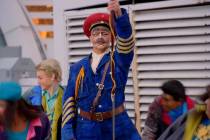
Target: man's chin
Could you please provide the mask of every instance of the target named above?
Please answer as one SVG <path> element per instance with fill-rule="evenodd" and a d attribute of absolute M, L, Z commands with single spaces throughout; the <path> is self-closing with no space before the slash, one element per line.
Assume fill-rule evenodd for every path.
<path fill-rule="evenodd" d="M 103 52 L 108 51 L 106 50 L 110 47 L 102 46 L 96 46 L 96 48 L 95 46 L 93 50 L 95 50 L 95 52 Z"/>
<path fill-rule="evenodd" d="M 97 44 L 96 47 L 101 48 L 106 48 L 106 45 L 104 44 Z"/>

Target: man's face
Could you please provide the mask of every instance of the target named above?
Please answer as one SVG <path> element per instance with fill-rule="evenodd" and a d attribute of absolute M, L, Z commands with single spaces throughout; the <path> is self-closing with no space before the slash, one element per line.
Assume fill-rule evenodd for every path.
<path fill-rule="evenodd" d="M 98 26 L 94 27 L 91 31 L 90 40 L 93 46 L 93 51 L 99 54 L 103 53 L 104 52 L 109 48 L 111 40 L 111 34 L 110 30 L 106 27 L 102 26 Z"/>
<path fill-rule="evenodd" d="M 178 101 L 174 100 L 174 99 L 171 95 L 164 93 L 163 92 L 162 97 L 161 104 L 165 111 L 169 111 L 176 108 L 177 107 L 181 105 L 181 101 Z"/>

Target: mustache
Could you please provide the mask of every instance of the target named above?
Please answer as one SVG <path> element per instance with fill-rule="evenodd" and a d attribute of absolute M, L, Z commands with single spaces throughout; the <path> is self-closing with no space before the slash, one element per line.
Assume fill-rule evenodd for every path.
<path fill-rule="evenodd" d="M 98 43 L 105 43 L 105 40 L 103 38 L 99 38 L 95 41 Z"/>

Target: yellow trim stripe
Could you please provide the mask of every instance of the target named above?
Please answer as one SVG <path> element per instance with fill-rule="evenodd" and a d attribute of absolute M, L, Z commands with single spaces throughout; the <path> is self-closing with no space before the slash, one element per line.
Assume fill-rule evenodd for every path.
<path fill-rule="evenodd" d="M 133 37 L 133 32 L 130 37 L 125 39 L 118 36 L 117 35 L 117 39 L 121 42 L 129 42 Z"/>
<path fill-rule="evenodd" d="M 117 50 L 119 53 L 126 54 L 130 53 L 132 50 L 127 51 L 123 51 Z"/>
<path fill-rule="evenodd" d="M 74 110 L 75 112 L 75 108 L 70 108 L 67 112 L 63 114 L 62 118 L 64 121 L 66 117 L 70 114 L 75 114 Z"/>
<path fill-rule="evenodd" d="M 85 79 L 84 78 L 85 72 L 84 67 L 82 67 L 79 72 L 77 76 L 75 88 L 75 100 L 77 100 L 78 92 L 79 92 L 79 88 L 81 80 Z M 82 82 L 82 84 L 83 84 L 83 83 Z"/>
<path fill-rule="evenodd" d="M 118 52 L 120 53 L 127 54 L 131 52 L 132 50 L 133 52 L 134 47 L 131 47 L 131 48 L 127 50 L 123 50 L 123 51 L 118 48 L 117 49 Z"/>
<path fill-rule="evenodd" d="M 68 108 L 72 106 L 72 107 L 76 104 L 73 102 L 69 102 L 71 103 L 67 104 L 65 108 L 63 108 L 63 115 L 68 109 Z"/>
<path fill-rule="evenodd" d="M 132 49 L 130 48 L 134 47 L 135 42 L 133 42 L 128 46 L 121 46 L 119 43 L 117 46 L 118 49 L 122 51 L 126 51 Z"/>
<path fill-rule="evenodd" d="M 126 54 L 131 52 L 131 50 L 132 52 L 135 45 L 135 37 L 134 39 L 133 34 L 131 34 L 131 36 L 129 38 L 125 39 L 118 36 L 117 41 L 117 51 L 120 53 Z"/>
<path fill-rule="evenodd" d="M 130 41 L 126 42 L 122 42 L 118 40 L 117 39 L 117 44 L 118 44 L 122 46 L 126 46 L 124 47 L 129 46 L 131 46 L 129 45 L 136 41 L 134 39 L 133 37 Z"/>
<path fill-rule="evenodd" d="M 62 129 L 66 123 L 72 118 L 76 115 L 74 114 L 70 114 L 62 123 Z"/>
<path fill-rule="evenodd" d="M 63 108 L 65 108 L 67 104 L 71 101 L 74 101 L 74 97 L 69 97 L 66 101 L 63 106 Z"/>

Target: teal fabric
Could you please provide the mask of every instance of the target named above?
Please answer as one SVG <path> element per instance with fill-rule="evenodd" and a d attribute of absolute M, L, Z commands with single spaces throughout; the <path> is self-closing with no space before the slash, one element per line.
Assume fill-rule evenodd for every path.
<path fill-rule="evenodd" d="M 187 104 L 185 101 L 181 106 L 179 106 L 176 108 L 170 111 L 168 112 L 170 113 L 168 113 L 171 119 L 172 119 L 172 123 L 173 122 L 180 116 L 188 111 Z"/>
<path fill-rule="evenodd" d="M 20 99 L 21 97 L 21 87 L 18 83 L 14 82 L 0 82 L 0 100 L 16 101 Z"/>
<path fill-rule="evenodd" d="M 53 118 L 54 112 L 54 107 L 58 94 L 58 87 L 57 90 L 56 89 L 53 95 L 54 96 L 50 96 L 50 93 L 48 91 L 44 91 L 42 92 L 42 96 L 45 96 L 47 104 L 49 110 L 47 110 L 47 114 L 50 121 L 51 122 Z"/>
<path fill-rule="evenodd" d="M 8 140 L 26 140 L 28 132 L 29 126 L 29 122 L 27 122 L 27 126 L 26 127 L 23 131 L 19 132 L 14 132 L 10 130 L 7 130 L 7 134 Z"/>

